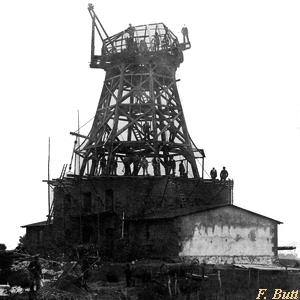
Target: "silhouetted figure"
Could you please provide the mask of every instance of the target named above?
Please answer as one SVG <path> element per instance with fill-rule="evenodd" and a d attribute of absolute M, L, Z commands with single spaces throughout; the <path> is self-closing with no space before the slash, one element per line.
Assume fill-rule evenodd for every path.
<path fill-rule="evenodd" d="M 139 51 L 144 52 L 146 52 L 148 50 L 147 43 L 146 44 L 145 40 L 141 40 L 139 44 Z"/>
<path fill-rule="evenodd" d="M 179 169 L 180 177 L 184 177 L 185 172 L 185 168 L 183 162 L 183 160 L 182 160 L 179 165 Z"/>
<path fill-rule="evenodd" d="M 127 36 L 125 37 L 126 45 L 128 51 L 133 51 L 135 47 L 134 46 L 134 36 L 135 28 L 130 25 L 132 24 L 129 24 L 129 26 L 126 30 L 126 34 Z"/>
<path fill-rule="evenodd" d="M 98 160 L 97 155 L 94 153 L 92 153 L 92 161 L 91 174 L 95 175 L 99 175 L 97 174 Z"/>
<path fill-rule="evenodd" d="M 170 122 L 169 128 L 168 129 L 170 134 L 169 137 L 169 142 L 174 142 L 174 141 L 176 134 L 176 128 L 173 122 L 174 121 Z"/>
<path fill-rule="evenodd" d="M 170 175 L 172 173 L 173 176 L 175 176 L 176 164 L 175 160 L 174 160 L 172 156 L 169 161 L 169 171 Z"/>
<path fill-rule="evenodd" d="M 110 170 L 111 168 L 111 174 L 113 175 L 117 175 L 117 166 L 118 168 L 117 158 L 113 158 L 111 161 L 111 165 Z"/>
<path fill-rule="evenodd" d="M 157 165 L 157 171 L 159 177 L 161 174 L 160 164 L 160 160 L 158 156 L 156 159 Z"/>
<path fill-rule="evenodd" d="M 149 123 L 147 122 L 146 121 L 143 125 L 143 127 L 142 127 L 145 138 L 145 140 L 149 140 L 150 134 L 150 129 L 151 127 Z"/>
<path fill-rule="evenodd" d="M 34 286 L 36 286 L 36 291 L 38 291 L 40 289 L 41 285 L 41 279 L 42 269 L 40 264 L 38 255 L 37 254 L 29 264 L 27 270 L 28 268 L 29 274 L 29 278 L 30 294 L 32 295 L 34 292 Z"/>
<path fill-rule="evenodd" d="M 167 33 L 166 33 L 163 38 L 162 41 L 162 49 L 167 49 L 169 45 L 169 39 Z"/>
<path fill-rule="evenodd" d="M 153 38 L 154 42 L 154 51 L 158 51 L 159 49 L 160 41 L 159 36 L 157 30 L 155 33 L 154 40 Z"/>
<path fill-rule="evenodd" d="M 227 179 L 228 175 L 228 173 L 225 167 L 223 167 L 223 169 L 220 173 L 220 175 L 221 181 L 225 181 Z"/>
<path fill-rule="evenodd" d="M 215 168 L 213 167 L 211 171 L 210 170 L 210 175 L 213 181 L 214 180 L 217 178 L 217 172 Z"/>
<path fill-rule="evenodd" d="M 141 166 L 143 170 L 143 176 L 148 175 L 148 166 L 149 164 L 145 156 L 144 156 L 141 161 Z"/>
<path fill-rule="evenodd" d="M 160 174 L 160 159 L 155 157 L 152 159 L 152 163 L 154 174 L 154 176 L 159 176 Z"/>
<path fill-rule="evenodd" d="M 129 26 L 126 31 L 128 32 L 130 38 L 134 38 L 134 36 L 135 28 L 131 26 L 133 25 L 130 23 Z"/>
<path fill-rule="evenodd" d="M 140 164 L 140 160 L 141 160 L 139 155 L 136 153 L 135 155 L 134 153 L 133 160 L 133 175 L 136 176 L 138 175 Z"/>
<path fill-rule="evenodd" d="M 124 175 L 126 176 L 130 176 L 131 174 L 131 170 L 130 166 L 131 162 L 129 157 L 127 156 L 125 156 L 123 160 L 125 172 Z"/>
<path fill-rule="evenodd" d="M 183 26 L 181 33 L 182 31 L 183 37 L 183 43 L 189 43 L 188 30 L 188 29 L 184 24 L 184 28 Z"/>
<path fill-rule="evenodd" d="M 103 156 L 100 161 L 100 167 L 101 171 L 99 173 L 103 175 L 106 174 L 106 170 L 107 164 L 106 166 L 107 162 L 105 156 Z"/>

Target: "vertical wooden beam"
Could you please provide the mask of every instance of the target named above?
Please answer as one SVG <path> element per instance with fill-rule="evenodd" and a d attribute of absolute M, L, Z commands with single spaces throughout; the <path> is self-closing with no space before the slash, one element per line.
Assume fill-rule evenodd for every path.
<path fill-rule="evenodd" d="M 93 63 L 94 56 L 95 44 L 94 39 L 95 41 L 95 14 L 93 14 L 92 19 L 92 30 L 91 45 L 91 63 Z"/>
<path fill-rule="evenodd" d="M 49 185 L 50 177 L 50 138 L 49 136 L 48 145 L 48 216 L 50 216 L 50 183 Z"/>
<path fill-rule="evenodd" d="M 120 71 L 118 89 L 118 93 L 116 103 L 117 101 L 116 106 L 114 118 L 114 122 L 112 130 L 108 138 L 113 142 L 115 138 L 116 133 L 118 128 L 119 118 L 119 109 L 116 108 L 119 106 L 121 98 L 122 98 L 123 91 L 124 73 L 125 67 L 125 63 L 122 63 L 120 67 Z"/>
<path fill-rule="evenodd" d="M 149 67 L 150 76 L 149 80 L 149 89 L 151 102 L 152 110 L 152 121 L 153 131 L 154 147 L 155 151 L 154 155 L 158 157 L 159 155 L 158 143 L 157 138 L 158 138 L 157 133 L 156 111 L 156 104 L 154 100 L 154 93 L 153 74 L 153 69 L 155 65 L 154 64 L 150 64 Z"/>

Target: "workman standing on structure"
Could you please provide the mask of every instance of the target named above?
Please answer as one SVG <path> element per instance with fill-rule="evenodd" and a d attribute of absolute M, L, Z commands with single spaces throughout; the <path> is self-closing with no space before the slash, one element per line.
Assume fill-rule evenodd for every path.
<path fill-rule="evenodd" d="M 38 291 L 40 289 L 41 285 L 41 277 L 42 271 L 38 255 L 35 255 L 33 259 L 29 264 L 27 268 L 29 272 L 29 278 L 30 294 L 32 295 L 34 292 L 34 285 L 36 285 L 36 291 Z"/>
<path fill-rule="evenodd" d="M 131 175 L 131 171 L 130 164 L 131 164 L 130 159 L 128 156 L 125 156 L 123 160 L 125 172 L 124 174 L 125 176 L 129 176 Z"/>
<path fill-rule="evenodd" d="M 171 121 L 169 125 L 169 129 L 168 127 L 169 133 L 169 142 L 174 142 L 174 141 L 176 134 L 176 128 L 173 121 Z"/>
<path fill-rule="evenodd" d="M 152 164 L 153 168 L 154 176 L 159 176 L 160 174 L 160 162 L 159 158 L 154 157 L 152 160 Z"/>
<path fill-rule="evenodd" d="M 181 33 L 182 31 L 183 37 L 183 43 L 186 44 L 184 43 L 189 43 L 188 30 L 188 29 L 184 24 L 184 28 L 183 26 Z"/>
<path fill-rule="evenodd" d="M 183 159 L 179 165 L 179 169 L 180 177 L 183 177 L 185 173 L 185 168 L 183 163 Z"/>
<path fill-rule="evenodd" d="M 134 35 L 135 29 L 130 22 L 128 29 L 127 27 L 126 33 L 127 31 L 128 33 L 130 38 L 134 38 Z"/>
<path fill-rule="evenodd" d="M 176 163 L 174 159 L 172 158 L 174 157 L 171 157 L 169 163 L 169 172 L 171 175 L 171 172 L 174 177 L 175 175 Z"/>
<path fill-rule="evenodd" d="M 110 174 L 113 175 L 117 175 L 117 169 L 118 165 L 117 161 L 117 157 L 113 157 L 110 162 Z"/>
<path fill-rule="evenodd" d="M 159 49 L 160 41 L 159 36 L 157 31 L 155 32 L 154 41 L 154 51 L 158 51 Z"/>
<path fill-rule="evenodd" d="M 141 166 L 143 170 L 143 176 L 148 175 L 148 162 L 145 156 L 144 156 L 141 161 Z"/>
<path fill-rule="evenodd" d="M 140 40 L 139 46 L 139 50 L 142 52 L 146 52 L 148 50 L 147 46 L 147 42 L 146 44 L 145 40 Z"/>
<path fill-rule="evenodd" d="M 163 38 L 162 43 L 162 49 L 167 49 L 167 48 L 169 45 L 169 39 L 167 33 L 166 33 Z"/>
<path fill-rule="evenodd" d="M 107 162 L 105 156 L 103 156 L 100 161 L 100 165 L 101 173 L 99 172 L 100 174 L 105 175 L 106 173 L 106 166 Z"/>
<path fill-rule="evenodd" d="M 129 26 L 126 31 L 126 33 L 129 35 L 125 38 L 127 50 L 131 51 L 132 50 L 134 49 L 134 35 L 135 29 L 130 23 Z"/>
<path fill-rule="evenodd" d="M 214 180 L 217 178 L 217 172 L 215 168 L 213 167 L 211 171 L 210 170 L 210 175 L 213 181 Z"/>
<path fill-rule="evenodd" d="M 220 175 L 221 181 L 225 181 L 227 179 L 228 175 L 228 173 L 225 167 L 223 167 L 223 169 L 220 173 Z"/>
<path fill-rule="evenodd" d="M 156 159 L 157 174 L 159 177 L 161 174 L 160 163 L 160 159 L 158 156 Z"/>
<path fill-rule="evenodd" d="M 141 159 L 139 155 L 136 152 L 133 157 L 133 175 L 136 176 L 138 175 L 140 164 Z"/>
<path fill-rule="evenodd" d="M 151 127 L 149 123 L 147 122 L 145 122 L 142 127 L 145 138 L 145 140 L 149 140 L 150 134 L 150 129 Z"/>

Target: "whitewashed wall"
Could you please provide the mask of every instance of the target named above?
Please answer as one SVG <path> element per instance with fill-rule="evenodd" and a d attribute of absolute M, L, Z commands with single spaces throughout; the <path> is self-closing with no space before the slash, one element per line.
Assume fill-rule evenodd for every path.
<path fill-rule="evenodd" d="M 200 261 L 204 260 L 207 262 L 212 260 L 216 263 L 251 263 L 256 262 L 269 264 L 271 260 L 277 256 L 277 221 L 258 215 L 233 206 L 227 206 L 219 208 L 196 213 L 182 217 L 179 222 L 181 239 L 181 251 L 179 255 L 182 257 L 197 257 Z"/>

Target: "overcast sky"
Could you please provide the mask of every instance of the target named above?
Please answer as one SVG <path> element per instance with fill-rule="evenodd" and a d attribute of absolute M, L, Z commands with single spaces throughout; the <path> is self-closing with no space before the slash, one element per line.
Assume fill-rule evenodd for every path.
<path fill-rule="evenodd" d="M 219 171 L 224 165 L 228 168 L 230 178 L 234 180 L 234 204 L 283 222 L 279 227 L 279 245 L 298 245 L 300 254 L 299 220 L 300 122 L 299 114 L 300 92 L 300 2 L 287 0 L 255 1 L 228 0 L 146 1 L 108 1 L 94 0 L 95 10 L 109 35 L 125 30 L 131 22 L 133 26 L 162 22 L 182 41 L 181 29 L 184 24 L 188 27 L 192 48 L 184 53 L 184 61 L 177 73 L 179 91 L 190 135 L 198 147 L 204 149 L 206 154 L 205 168 L 208 174 L 213 166 Z M 105 71 L 89 68 L 90 54 L 91 20 L 87 9 L 88 1 L 50 1 L 0 1 L 0 21 L 1 35 L 0 60 L 1 84 L 0 93 L 2 106 L 0 119 L 2 131 L 1 156 L 1 188 L 0 243 L 5 243 L 9 249 L 16 247 L 20 236 L 26 233 L 20 226 L 45 220 L 47 212 L 47 184 L 42 182 L 47 176 L 48 139 L 51 138 L 51 162 L 50 173 L 52 178 L 59 178 L 63 165 L 71 161 L 74 137 L 68 133 L 77 129 L 77 112 L 80 111 L 80 123 L 84 124 L 94 116 L 102 88 Z M 91 123 L 84 127 L 89 130 Z"/>

